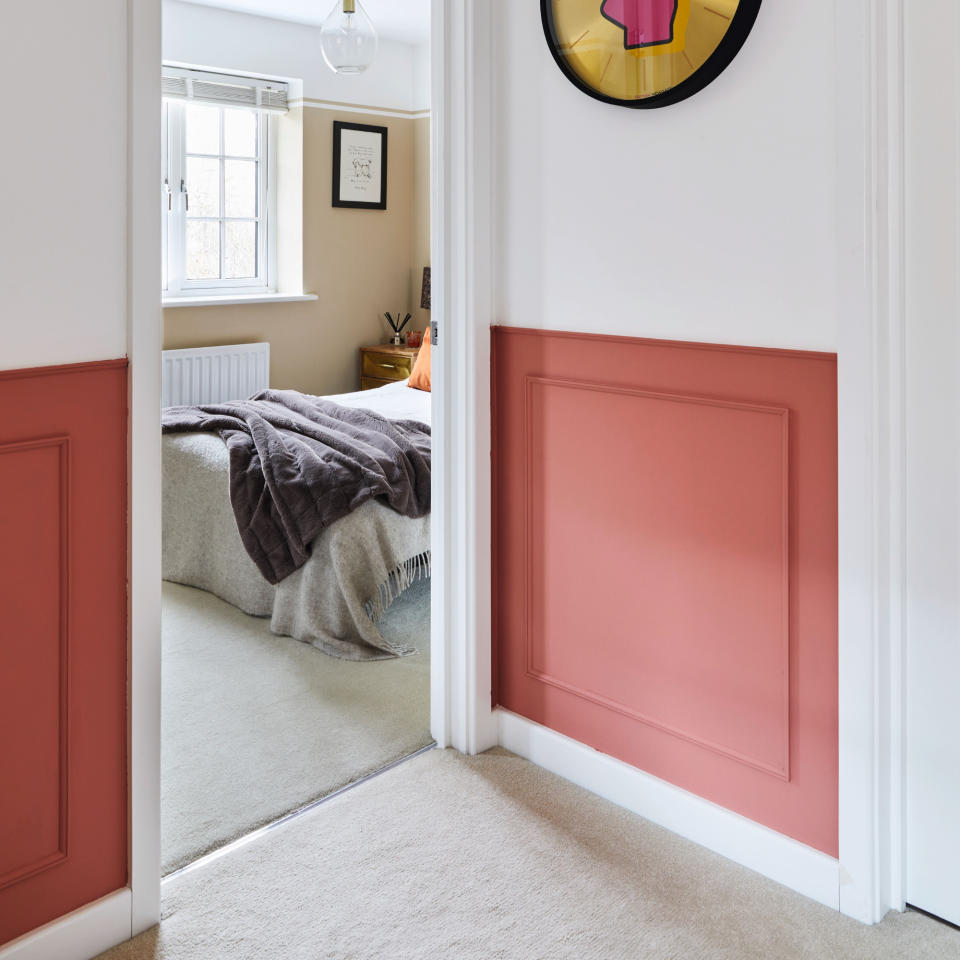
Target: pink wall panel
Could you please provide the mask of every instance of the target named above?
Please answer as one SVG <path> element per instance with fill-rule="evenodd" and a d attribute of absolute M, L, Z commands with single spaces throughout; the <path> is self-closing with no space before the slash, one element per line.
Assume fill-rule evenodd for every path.
<path fill-rule="evenodd" d="M 68 803 L 63 802 L 67 778 L 67 743 L 61 718 L 67 693 L 67 633 L 63 615 L 66 589 L 67 503 L 69 441 L 63 436 L 44 440 L 0 445 L 0 527 L 5 545 L 15 544 L 16 562 L 4 564 L 5 582 L 2 589 L 4 630 L 0 650 L 0 729 L 7 731 L 2 752 L 5 775 L 16 788 L 3 791 L 3 843 L 0 847 L 0 889 L 65 859 Z"/>
<path fill-rule="evenodd" d="M 0 945 L 127 884 L 126 697 L 126 579 L 127 363 L 122 360 L 0 373 L 0 613 L 0 774 L 4 787 L 0 791 Z"/>
<path fill-rule="evenodd" d="M 834 356 L 496 328 L 494 332 L 494 422 L 496 699 L 501 705 L 829 853 L 837 849 L 836 505 L 836 369 Z"/>

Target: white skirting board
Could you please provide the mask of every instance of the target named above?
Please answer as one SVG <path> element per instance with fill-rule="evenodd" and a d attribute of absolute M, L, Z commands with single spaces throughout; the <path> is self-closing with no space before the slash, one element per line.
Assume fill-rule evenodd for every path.
<path fill-rule="evenodd" d="M 823 853 L 542 726 L 500 708 L 496 711 L 500 746 L 640 816 L 833 909 L 839 909 L 840 863 Z"/>
<path fill-rule="evenodd" d="M 102 898 L 17 939 L 0 948 L 0 960 L 88 960 L 113 946 L 129 939 L 131 935 L 131 890 L 125 888 Z"/>

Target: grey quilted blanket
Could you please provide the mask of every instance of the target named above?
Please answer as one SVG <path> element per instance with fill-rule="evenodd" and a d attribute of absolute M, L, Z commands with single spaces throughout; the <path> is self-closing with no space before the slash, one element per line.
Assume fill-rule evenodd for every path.
<path fill-rule="evenodd" d="M 243 546 L 266 580 L 276 585 L 307 563 L 313 542 L 336 522 L 373 500 L 407 518 L 423 518 L 430 514 L 431 435 L 429 426 L 411 420 L 391 420 L 369 410 L 347 407 L 325 399 L 290 391 L 267 390 L 246 401 L 215 405 L 166 408 L 163 414 L 163 433 L 215 433 L 225 442 L 229 456 L 230 499 Z"/>

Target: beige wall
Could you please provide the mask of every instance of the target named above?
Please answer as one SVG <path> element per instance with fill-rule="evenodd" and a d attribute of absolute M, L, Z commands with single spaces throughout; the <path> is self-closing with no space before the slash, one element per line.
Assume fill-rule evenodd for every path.
<path fill-rule="evenodd" d="M 271 342 L 271 384 L 276 388 L 291 388 L 320 395 L 359 389 L 357 353 L 359 346 L 386 341 L 390 333 L 383 311 L 412 310 L 419 302 L 419 274 L 429 255 L 429 120 L 374 117 L 311 107 L 303 110 L 303 259 L 304 291 L 319 295 L 317 302 L 183 308 L 164 310 L 164 345 L 165 349 L 259 341 Z M 338 209 L 331 206 L 333 120 L 337 119 L 389 127 L 387 211 Z"/>

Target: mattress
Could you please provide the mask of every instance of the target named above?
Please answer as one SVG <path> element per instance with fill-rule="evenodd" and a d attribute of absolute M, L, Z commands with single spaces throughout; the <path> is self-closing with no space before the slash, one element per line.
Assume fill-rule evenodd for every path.
<path fill-rule="evenodd" d="M 410 388 L 405 380 L 371 390 L 329 396 L 325 398 L 347 406 L 372 410 L 391 419 L 408 419 L 432 425 L 431 393 Z"/>

